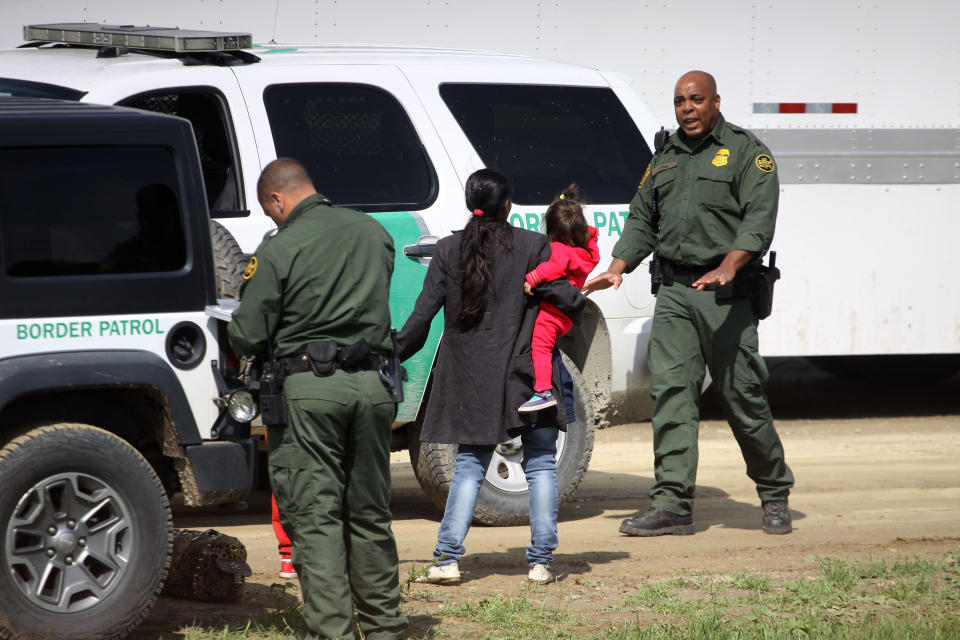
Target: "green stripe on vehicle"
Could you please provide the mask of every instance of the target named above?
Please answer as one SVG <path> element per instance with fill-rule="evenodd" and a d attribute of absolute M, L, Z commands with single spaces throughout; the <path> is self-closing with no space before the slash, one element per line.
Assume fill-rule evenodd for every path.
<path fill-rule="evenodd" d="M 422 289 L 427 267 L 417 260 L 403 255 L 403 246 L 415 243 L 424 234 L 413 215 L 408 212 L 381 212 L 370 214 L 392 235 L 395 246 L 395 262 L 390 293 L 390 305 L 392 325 L 399 330 L 409 316 Z M 409 377 L 404 386 L 405 401 L 399 405 L 396 421 L 403 422 L 415 420 L 420 406 L 443 329 L 442 312 L 433 320 L 424 349 L 403 363 Z"/>

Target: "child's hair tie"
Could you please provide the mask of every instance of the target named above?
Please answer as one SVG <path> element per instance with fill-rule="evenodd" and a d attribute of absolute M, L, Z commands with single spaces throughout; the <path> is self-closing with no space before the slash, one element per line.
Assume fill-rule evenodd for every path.
<path fill-rule="evenodd" d="M 481 209 L 474 209 L 473 214 L 473 215 L 477 216 L 481 216 L 484 215 L 484 211 Z"/>

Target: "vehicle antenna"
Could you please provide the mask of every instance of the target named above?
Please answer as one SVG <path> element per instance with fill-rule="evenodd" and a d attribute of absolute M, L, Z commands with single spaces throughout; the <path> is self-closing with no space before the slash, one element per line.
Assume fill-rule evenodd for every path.
<path fill-rule="evenodd" d="M 275 9 L 275 13 L 273 29 L 272 36 L 269 44 L 276 44 L 276 38 L 275 40 L 276 32 L 277 20 L 280 0 L 276 0 Z"/>

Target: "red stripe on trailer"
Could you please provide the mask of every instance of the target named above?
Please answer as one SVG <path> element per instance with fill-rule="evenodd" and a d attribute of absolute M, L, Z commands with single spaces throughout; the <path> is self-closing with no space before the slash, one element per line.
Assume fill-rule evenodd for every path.
<path fill-rule="evenodd" d="M 819 102 L 815 103 L 785 102 L 772 102 L 768 103 L 753 103 L 753 113 L 778 114 L 853 114 L 858 113 L 858 103 L 837 103 Z"/>
<path fill-rule="evenodd" d="M 806 103 L 779 103 L 779 113 L 805 113 L 806 109 Z"/>
<path fill-rule="evenodd" d="M 857 103 L 833 103 L 832 108 L 832 113 L 857 113 Z"/>

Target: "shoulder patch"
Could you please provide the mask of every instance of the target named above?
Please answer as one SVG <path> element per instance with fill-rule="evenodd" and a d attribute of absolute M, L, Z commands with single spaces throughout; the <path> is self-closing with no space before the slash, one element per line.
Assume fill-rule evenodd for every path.
<path fill-rule="evenodd" d="M 243 273 L 243 279 L 248 280 L 253 277 L 256 272 L 258 263 L 256 256 L 250 258 L 250 260 Z"/>
<path fill-rule="evenodd" d="M 651 166 L 652 162 L 648 164 L 645 172 L 642 177 L 638 190 L 642 189 L 644 183 L 651 173 Z"/>
<path fill-rule="evenodd" d="M 771 156 L 765 153 L 761 153 L 755 157 L 755 164 L 759 170 L 768 173 L 775 171 L 775 163 Z"/>

